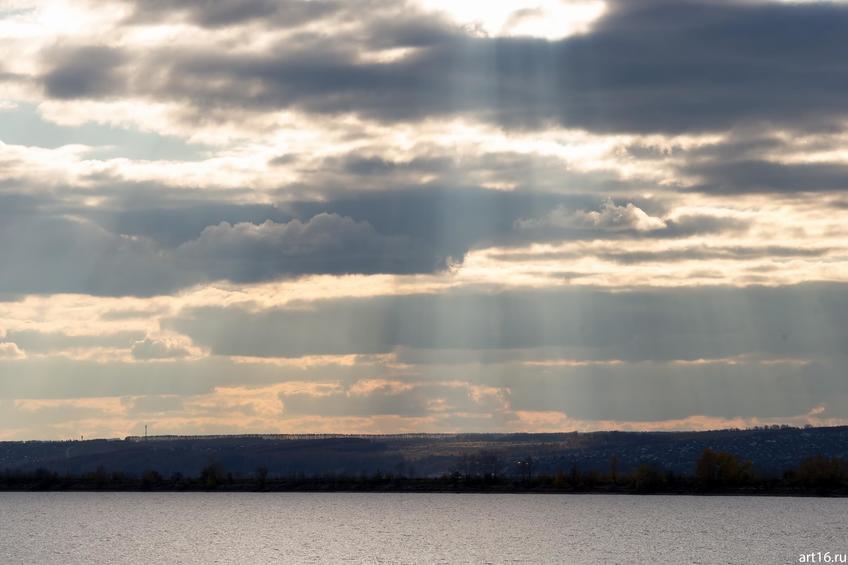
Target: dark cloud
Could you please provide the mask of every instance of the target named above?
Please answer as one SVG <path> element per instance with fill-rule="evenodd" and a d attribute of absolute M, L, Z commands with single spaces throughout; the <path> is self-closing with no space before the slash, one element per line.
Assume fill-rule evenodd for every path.
<path fill-rule="evenodd" d="M 446 258 L 440 258 L 418 242 L 401 236 L 389 236 L 378 233 L 370 224 L 333 214 L 321 213 L 304 222 L 293 220 L 282 225 L 268 221 L 259 225 L 244 223 L 232 225 L 227 223 L 207 227 L 198 238 L 180 246 L 175 252 L 181 263 L 191 269 L 203 270 L 212 279 L 224 279 L 236 282 L 251 282 L 274 279 L 284 275 L 370 273 L 427 273 L 444 268 Z"/>
<path fill-rule="evenodd" d="M 632 229 L 609 230 L 603 225 L 564 226 L 550 225 L 542 221 L 534 224 L 531 220 L 544 220 L 552 210 L 561 210 L 565 213 L 602 211 L 609 199 L 591 194 L 559 194 L 529 191 L 503 191 L 467 188 L 422 187 L 417 189 L 352 193 L 322 202 L 302 202 L 290 204 L 291 212 L 300 217 L 307 217 L 320 211 L 351 217 L 368 223 L 381 233 L 408 236 L 426 242 L 440 253 L 460 260 L 469 249 L 490 245 L 513 246 L 531 243 L 578 240 L 641 238 L 681 238 L 701 234 L 744 231 L 749 225 L 737 219 L 708 216 L 684 216 L 674 220 L 666 220 L 663 228 L 647 231 Z M 652 214 L 663 215 L 667 212 L 661 201 L 637 198 L 627 200 L 617 199 L 620 205 L 631 204 Z M 525 228 L 529 220 L 532 227 Z"/>
<path fill-rule="evenodd" d="M 382 235 L 367 223 L 331 214 L 319 214 L 305 221 L 249 223 L 223 223 L 205 228 L 198 237 L 176 247 L 162 248 L 150 240 L 111 233 L 90 222 L 64 218 L 40 217 L 0 224 L 0 263 L 15 267 L 0 271 L 0 291 L 11 293 L 52 293 L 67 292 L 113 296 L 166 294 L 188 286 L 216 280 L 250 283 L 312 274 L 385 273 L 427 273 L 444 268 L 447 258 L 438 256 L 423 243 L 402 236 Z"/>
<path fill-rule="evenodd" d="M 474 187 L 507 187 L 526 192 L 542 192 L 577 195 L 590 193 L 610 194 L 656 191 L 656 181 L 631 177 L 624 181 L 614 169 L 586 171 L 579 171 L 561 158 L 542 154 L 505 151 L 484 152 L 478 155 L 452 155 L 448 152 L 425 152 L 421 155 L 405 160 L 392 160 L 378 153 L 355 153 L 323 160 L 317 168 L 299 170 L 310 175 L 309 183 L 316 190 L 333 198 L 339 198 L 337 187 L 355 185 L 359 191 L 377 192 L 407 187 L 429 188 L 440 187 L 469 188 Z"/>
<path fill-rule="evenodd" d="M 379 157 L 366 157 L 355 155 L 350 155 L 343 159 L 342 164 L 344 171 L 351 174 L 364 176 L 377 175 L 381 176 L 399 171 L 422 173 L 433 173 L 454 167 L 455 161 L 449 157 L 443 156 L 431 158 L 421 157 L 404 162 L 398 162 Z"/>
<path fill-rule="evenodd" d="M 832 128 L 836 119 L 848 115 L 844 92 L 848 82 L 842 63 L 848 53 L 843 37 L 848 29 L 848 6 L 834 3 L 784 3 L 645 0 L 638 2 L 612 1 L 606 14 L 589 33 L 554 42 L 538 39 L 459 36 L 446 22 L 411 10 L 402 25 L 357 11 L 360 30 L 347 34 L 340 32 L 331 43 L 322 35 L 304 33 L 261 54 L 175 50 L 164 53 L 139 53 L 136 72 L 146 80 L 137 82 L 131 94 L 180 99 L 201 107 L 273 109 L 293 108 L 321 114 L 355 113 L 385 122 L 412 121 L 434 116 L 465 115 L 511 127 L 534 128 L 551 122 L 599 131 L 682 132 L 727 130 L 742 125 L 766 124 L 805 129 Z M 74 51 L 56 54 L 57 68 L 45 77 L 48 94 L 60 98 L 110 95 L 117 84 L 109 70 L 117 62 L 102 51 Z M 212 26 L 266 18 L 269 11 L 300 10 L 293 21 L 322 18 L 325 3 L 275 3 L 253 0 L 233 5 L 223 2 L 183 5 L 196 21 Z M 424 46 L 408 56 L 391 62 L 365 62 L 357 54 L 373 47 Z M 371 2 L 366 5 L 375 13 L 393 6 Z"/>
<path fill-rule="evenodd" d="M 64 292 L 114 296 L 135 295 L 147 296 L 163 292 L 169 292 L 192 283 L 192 279 L 160 255 L 155 247 L 148 241 L 116 235 L 88 222 L 66 218 L 38 216 L 33 218 L 20 218 L 0 224 L 0 264 L 7 266 L 0 270 L 0 291 L 25 294 L 58 293 Z"/>
<path fill-rule="evenodd" d="M 848 190 L 848 166 L 836 163 L 785 164 L 763 160 L 732 161 L 719 160 L 706 163 L 693 163 L 683 167 L 684 172 L 695 175 L 703 179 L 702 183 L 695 186 L 694 190 L 711 193 L 733 194 L 754 193 L 793 193 L 843 191 Z"/>
<path fill-rule="evenodd" d="M 227 27 L 252 22 L 279 27 L 294 27 L 314 19 L 332 14 L 343 7 L 345 3 L 323 0 L 142 0 L 133 3 L 134 11 L 128 23 L 146 23 L 172 20 L 182 18 L 202 27 L 213 28 Z"/>
<path fill-rule="evenodd" d="M 387 9 L 388 2 L 371 2 L 377 10 L 373 19 L 367 24 L 368 36 L 368 46 L 373 48 L 422 47 L 435 46 L 461 38 L 464 34 L 463 30 L 439 15 L 431 13 L 424 13 L 409 2 L 393 2 L 396 13 L 390 13 L 391 8 Z M 355 2 L 348 5 L 352 7 L 356 5 Z"/>
<path fill-rule="evenodd" d="M 707 144 L 692 148 L 685 152 L 687 157 L 697 160 L 709 162 L 752 160 L 767 158 L 771 152 L 778 151 L 786 147 L 786 140 L 782 140 L 765 132 L 756 130 L 752 131 L 733 131 L 729 136 L 717 143 Z M 684 151 L 676 147 L 673 151 L 678 154 Z M 810 147 L 810 143 L 805 143 L 805 147 Z"/>
<path fill-rule="evenodd" d="M 216 203 L 212 194 L 207 201 L 199 193 L 196 198 L 186 202 L 171 203 L 164 199 L 157 199 L 153 194 L 143 201 L 131 202 L 114 201 L 114 208 L 107 204 L 95 210 L 73 210 L 87 216 L 110 232 L 148 238 L 165 247 L 175 247 L 199 237 L 205 228 L 225 222 L 233 225 L 244 223 L 262 224 L 268 221 L 276 223 L 285 223 L 294 219 L 293 215 L 273 205 L 262 205 L 227 203 Z"/>
<path fill-rule="evenodd" d="M 52 98 L 67 99 L 108 96 L 122 90 L 123 80 L 118 72 L 120 65 L 126 61 L 125 55 L 119 50 L 107 47 L 93 46 L 83 46 L 68 48 L 55 48 L 50 51 L 49 60 L 52 68 L 43 78 L 46 94 Z"/>
<path fill-rule="evenodd" d="M 274 166 L 281 166 L 290 164 L 295 162 L 298 160 L 298 156 L 293 153 L 285 153 L 273 158 L 268 161 L 269 165 Z"/>
<path fill-rule="evenodd" d="M 0 192 L 0 217 L 7 218 L 13 218 L 24 214 L 28 215 L 36 213 L 41 210 L 43 206 L 51 201 L 51 199 L 23 193 L 4 193 Z"/>
<path fill-rule="evenodd" d="M 515 222 L 522 217 L 535 217 L 545 214 L 552 206 L 568 204 L 575 205 L 598 201 L 593 197 L 496 191 L 481 189 L 434 188 L 428 188 L 348 194 L 326 202 L 305 202 L 292 204 L 292 209 L 299 216 L 306 216 L 323 211 L 366 221 L 381 233 L 407 236 L 428 242 L 443 253 L 460 260 L 473 245 L 482 245 L 515 231 Z"/>
<path fill-rule="evenodd" d="M 189 311 L 164 323 L 166 327 L 188 335 L 194 342 L 222 355 L 297 357 L 327 354 L 382 354 L 400 347 L 423 349 L 513 349 L 559 347 L 565 356 L 589 360 L 699 360 L 757 353 L 782 356 L 840 355 L 848 344 L 848 292 L 844 286 L 804 285 L 795 287 L 705 288 L 673 289 L 621 293 L 577 288 L 489 293 L 453 292 L 437 295 L 385 296 L 363 299 L 328 300 L 303 306 L 256 312 L 233 308 L 205 308 Z"/>
<path fill-rule="evenodd" d="M 548 225 L 544 222 L 551 210 L 588 214 L 617 205 L 613 201 L 590 195 L 436 187 L 404 188 L 391 191 L 349 192 L 334 199 L 269 205 L 216 203 L 214 192 L 204 201 L 202 191 L 173 199 L 172 193 L 193 191 L 130 185 L 124 189 L 102 190 L 104 202 L 99 207 L 86 207 L 67 199 L 76 192 L 78 198 L 98 195 L 98 189 L 63 188 L 61 198 L 4 196 L 15 210 L 0 226 L 0 261 L 16 267 L 0 271 L 0 292 L 13 294 L 69 292 L 112 296 L 161 294 L 216 280 L 250 283 L 317 274 L 399 274 L 432 273 L 446 269 L 450 262 L 461 262 L 470 250 L 492 245 L 517 246 L 538 242 L 605 239 L 682 238 L 702 234 L 731 233 L 747 229 L 747 224 L 734 219 L 705 216 L 688 216 L 660 222 L 662 227 L 646 231 L 630 225 Z M 639 207 L 661 216 L 667 213 L 660 201 L 634 198 Z M 620 207 L 638 208 L 630 201 L 620 201 Z"/>
<path fill-rule="evenodd" d="M 501 245 L 541 242 L 588 240 L 623 240 L 684 238 L 702 234 L 737 233 L 743 232 L 749 228 L 748 222 L 734 218 L 703 215 L 688 215 L 673 219 L 663 220 L 663 226 L 652 229 L 641 229 L 635 225 L 625 224 L 615 227 L 605 224 L 593 226 L 548 225 L 543 217 L 540 224 L 528 223 L 520 223 L 514 238 L 505 238 L 498 241 Z"/>

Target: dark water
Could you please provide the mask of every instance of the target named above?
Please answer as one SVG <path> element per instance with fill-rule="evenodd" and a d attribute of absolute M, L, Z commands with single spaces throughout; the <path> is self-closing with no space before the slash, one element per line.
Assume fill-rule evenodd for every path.
<path fill-rule="evenodd" d="M 81 493 L 0 493 L 0 563 L 129 563 L 138 564 L 167 563 L 514 563 L 797 563 L 801 554 L 817 551 L 848 554 L 848 500 L 800 498 L 695 497 L 568 495 L 370 494 Z"/>

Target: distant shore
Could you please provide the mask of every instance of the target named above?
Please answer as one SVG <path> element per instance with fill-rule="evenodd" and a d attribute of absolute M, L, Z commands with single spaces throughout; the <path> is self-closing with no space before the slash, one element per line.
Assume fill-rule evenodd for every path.
<path fill-rule="evenodd" d="M 151 450 L 146 442 L 131 443 L 141 448 L 131 452 L 137 459 L 136 471 L 128 471 L 115 464 L 108 444 L 93 443 L 88 465 L 70 469 L 66 461 L 72 461 L 70 447 L 64 450 L 65 457 L 27 468 L 0 467 L 0 491 L 249 492 L 335 492 L 597 494 L 739 495 L 756 496 L 848 496 L 848 460 L 840 456 L 811 455 L 781 470 L 757 469 L 751 460 L 727 451 L 704 448 L 683 470 L 668 468 L 659 460 L 626 464 L 615 454 L 610 457 L 605 469 L 577 460 L 553 467 L 550 460 L 531 455 L 509 456 L 508 452 L 477 446 L 464 452 L 453 452 L 439 473 L 421 473 L 406 459 L 385 459 L 389 469 L 373 465 L 370 471 L 305 471 L 297 468 L 299 454 L 309 450 L 312 455 L 333 453 L 335 466 L 351 468 L 369 461 L 360 455 L 383 447 L 367 440 L 357 440 L 358 450 L 338 450 L 316 449 L 316 442 L 295 443 L 281 452 L 268 451 L 263 442 L 229 451 L 211 450 L 202 441 L 189 444 L 205 455 L 207 463 L 178 466 L 177 458 L 186 452 L 173 449 L 171 443 L 161 444 L 165 449 Z M 254 464 L 249 468 L 242 462 L 252 453 Z"/>
<path fill-rule="evenodd" d="M 198 487 L 137 487 L 131 486 L 98 488 L 81 485 L 65 485 L 54 488 L 0 488 L 0 493 L 28 492 L 33 493 L 54 492 L 103 493 L 113 492 L 154 493 L 302 493 L 319 494 L 323 493 L 448 494 L 574 495 L 695 496 L 720 496 L 848 498 L 848 492 L 841 490 L 837 492 L 813 492 L 802 490 L 719 489 L 715 490 L 638 490 L 626 489 L 592 490 L 566 490 L 512 487 L 497 488 L 445 487 L 440 485 L 424 486 L 348 487 L 295 486 L 271 487 L 263 489 L 250 488 L 239 485 L 231 486 L 223 485 L 213 489 Z"/>
<path fill-rule="evenodd" d="M 643 481 L 626 476 L 615 482 L 600 479 L 596 482 L 583 479 L 573 482 L 571 477 L 563 481 L 561 477 L 540 476 L 529 479 L 519 479 L 504 477 L 457 477 L 415 478 L 384 476 L 362 477 L 295 477 L 258 479 L 254 477 L 220 477 L 210 481 L 208 477 L 185 477 L 164 478 L 155 476 L 103 478 L 89 476 L 27 475 L 7 476 L 0 477 L 0 492 L 224 492 L 277 493 L 292 492 L 315 493 L 419 493 L 494 494 L 592 494 L 655 495 L 848 497 L 848 488 L 843 484 L 791 484 L 783 479 L 752 481 L 737 485 L 705 484 L 689 477 L 664 477 L 659 482 Z"/>

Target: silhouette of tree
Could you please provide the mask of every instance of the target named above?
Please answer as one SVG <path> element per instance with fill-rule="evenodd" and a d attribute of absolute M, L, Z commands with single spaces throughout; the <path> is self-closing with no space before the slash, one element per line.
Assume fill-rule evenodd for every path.
<path fill-rule="evenodd" d="M 837 487 L 843 484 L 846 480 L 848 474 L 845 461 L 837 457 L 831 458 L 819 455 L 803 459 L 794 475 L 803 486 L 819 489 L 824 489 Z"/>
<path fill-rule="evenodd" d="M 554 478 L 553 484 L 555 488 L 560 489 L 564 488 L 568 483 L 566 476 L 562 469 L 558 469 L 556 474 Z"/>
<path fill-rule="evenodd" d="M 752 465 L 751 461 L 744 461 L 734 454 L 723 452 L 716 452 L 706 447 L 696 464 L 695 478 L 705 487 L 728 486 L 736 486 L 749 481 L 753 478 Z"/>
<path fill-rule="evenodd" d="M 581 477 L 579 469 L 576 463 L 573 463 L 570 470 L 569 477 L 569 482 L 572 488 L 576 488 L 580 485 Z"/>
<path fill-rule="evenodd" d="M 142 475 L 142 488 L 148 488 L 160 485 L 163 479 L 161 475 L 158 471 L 154 470 L 146 470 Z"/>
<path fill-rule="evenodd" d="M 643 462 L 636 470 L 633 474 L 633 484 L 637 491 L 648 492 L 655 491 L 661 488 L 664 484 L 664 475 L 662 471 L 654 466 Z"/>
<path fill-rule="evenodd" d="M 225 474 L 223 468 L 216 463 L 211 463 L 202 469 L 200 477 L 202 484 L 207 488 L 213 489 L 223 482 L 224 482 Z"/>
<path fill-rule="evenodd" d="M 620 462 L 618 455 L 614 455 L 610 458 L 609 469 L 609 476 L 610 480 L 613 484 L 617 483 L 619 474 Z"/>
<path fill-rule="evenodd" d="M 503 463 L 498 453 L 493 451 L 482 451 L 477 459 L 478 461 L 478 465 L 482 472 L 481 473 L 485 479 L 497 479 L 502 471 Z"/>
<path fill-rule="evenodd" d="M 261 466 L 256 469 L 255 474 L 256 479 L 257 483 L 260 488 L 264 488 L 266 485 L 269 472 L 268 468 L 264 466 Z"/>

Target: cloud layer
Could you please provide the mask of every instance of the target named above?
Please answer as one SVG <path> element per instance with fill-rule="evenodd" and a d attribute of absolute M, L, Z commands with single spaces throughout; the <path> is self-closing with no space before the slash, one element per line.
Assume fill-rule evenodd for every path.
<path fill-rule="evenodd" d="M 845 2 L 578 0 L 480 4 L 424 0 L 18 1 L 0 13 L 0 331 L 0 439 L 136 434 L 146 422 L 162 433 L 305 431 L 354 432 L 699 428 L 783 423 L 848 424 L 844 411 L 848 305 L 848 229 L 843 218 L 848 198 Z"/>

